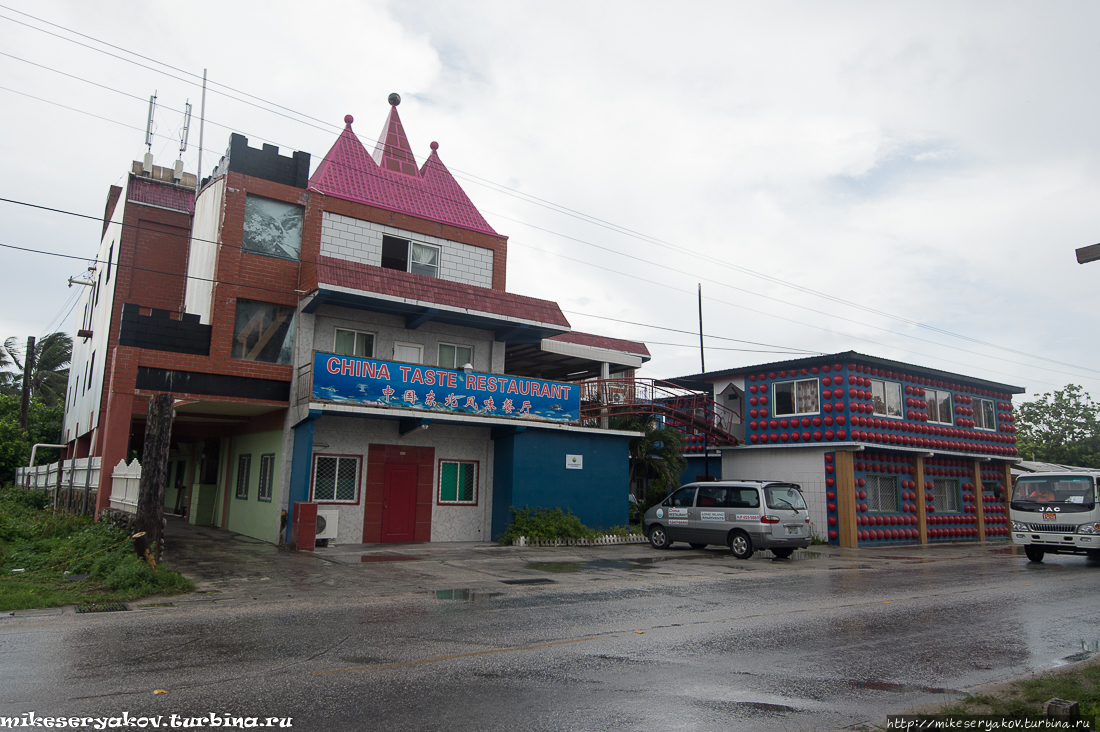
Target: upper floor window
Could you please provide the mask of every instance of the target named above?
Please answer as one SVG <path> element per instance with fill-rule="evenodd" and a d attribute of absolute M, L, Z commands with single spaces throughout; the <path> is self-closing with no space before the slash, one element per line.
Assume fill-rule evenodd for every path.
<path fill-rule="evenodd" d="M 979 429 L 992 430 L 997 430 L 996 411 L 994 401 L 986 399 L 974 398 L 974 415 L 975 427 Z"/>
<path fill-rule="evenodd" d="M 467 364 L 472 364 L 472 347 L 440 343 L 438 349 L 438 366 L 451 369 L 460 369 Z"/>
<path fill-rule="evenodd" d="M 889 382 L 871 379 L 871 385 L 873 412 L 876 415 L 898 418 L 903 417 L 903 404 L 901 383 L 897 382 Z"/>
<path fill-rule="evenodd" d="M 367 358 L 373 357 L 374 339 L 374 334 L 336 328 L 335 333 L 333 352 L 337 354 Z"/>
<path fill-rule="evenodd" d="M 422 361 L 423 348 L 420 344 L 398 343 L 394 343 L 394 360 L 402 362 L 420 364 Z"/>
<path fill-rule="evenodd" d="M 789 382 L 775 383 L 773 387 L 774 416 L 786 416 L 798 414 L 814 414 L 820 412 L 819 399 L 819 382 L 816 378 Z"/>
<path fill-rule="evenodd" d="M 440 248 L 387 235 L 383 239 L 381 261 L 381 267 L 433 277 L 439 277 L 440 253 Z"/>
<path fill-rule="evenodd" d="M 248 300 L 238 299 L 236 305 L 232 349 L 232 358 L 270 363 L 290 364 L 293 344 L 295 307 Z"/>
<path fill-rule="evenodd" d="M 273 257 L 292 260 L 299 260 L 304 213 L 304 207 L 248 194 L 246 198 L 242 242 L 242 251 Z"/>
<path fill-rule="evenodd" d="M 932 422 L 946 424 L 953 424 L 952 401 L 951 393 L 947 391 L 927 389 L 925 391 L 925 399 L 927 403 L 927 408 L 928 422 Z"/>

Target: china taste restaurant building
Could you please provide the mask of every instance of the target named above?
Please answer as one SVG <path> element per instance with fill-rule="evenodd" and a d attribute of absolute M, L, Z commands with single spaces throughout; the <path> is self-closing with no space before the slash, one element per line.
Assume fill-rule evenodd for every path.
<path fill-rule="evenodd" d="M 580 396 L 577 384 L 314 352 L 311 372 L 298 375 L 308 396 L 296 407 L 298 420 L 294 427 L 289 502 L 312 501 L 338 521 L 337 543 L 432 541 L 486 541 L 499 535 L 508 524 L 511 507 L 566 506 L 590 527 L 626 524 L 627 504 L 622 494 L 628 469 L 628 444 L 631 433 L 579 427 Z M 285 540 L 292 542 L 290 525 Z"/>
<path fill-rule="evenodd" d="M 1011 466 L 1016 460 L 1012 395 L 1023 393 L 1021 388 L 852 352 L 848 352 L 686 377 L 677 381 L 709 385 L 716 394 L 737 392 L 747 406 L 745 445 L 723 449 L 722 476 L 732 478 L 766 478 L 800 483 L 805 491 L 817 535 L 839 546 L 1007 539 L 1006 492 L 1011 485 Z"/>

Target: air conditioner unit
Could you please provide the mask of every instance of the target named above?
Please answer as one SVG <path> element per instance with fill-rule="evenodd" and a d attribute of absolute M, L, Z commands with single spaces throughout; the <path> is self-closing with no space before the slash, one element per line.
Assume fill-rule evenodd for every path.
<path fill-rule="evenodd" d="M 324 539 L 329 540 L 329 546 L 333 546 L 337 537 L 339 516 L 339 509 L 333 508 L 331 509 L 318 509 L 317 514 L 316 533 L 315 537 L 318 541 Z"/>

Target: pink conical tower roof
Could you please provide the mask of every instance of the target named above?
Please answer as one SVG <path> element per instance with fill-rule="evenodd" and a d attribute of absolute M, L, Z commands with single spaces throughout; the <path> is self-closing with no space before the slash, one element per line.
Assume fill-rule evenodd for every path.
<path fill-rule="evenodd" d="M 393 211 L 500 237 L 479 212 L 439 158 L 437 143 L 431 142 L 431 153 L 421 169 L 417 171 L 411 149 L 396 109 L 393 104 L 374 156 L 370 155 L 352 130 L 352 115 L 345 116 L 346 127 L 309 180 L 309 188 L 328 195 Z"/>

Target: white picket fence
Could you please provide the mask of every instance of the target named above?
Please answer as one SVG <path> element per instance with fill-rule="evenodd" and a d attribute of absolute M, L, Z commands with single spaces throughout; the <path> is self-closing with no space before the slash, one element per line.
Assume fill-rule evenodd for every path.
<path fill-rule="evenodd" d="M 64 497 L 59 497 L 59 504 L 69 506 L 79 511 L 83 505 L 82 494 L 86 490 L 91 496 L 89 511 L 93 511 L 100 478 L 102 457 L 91 457 L 64 461 L 62 465 L 61 488 Z M 128 465 L 121 459 L 111 473 L 112 483 L 110 507 L 127 513 L 136 513 L 141 474 L 141 464 L 135 459 Z M 53 492 L 57 487 L 58 463 L 17 469 L 15 485 L 28 489 Z"/>
<path fill-rule="evenodd" d="M 135 459 L 127 466 L 124 460 L 120 460 L 112 472 L 112 488 L 110 498 L 110 507 L 117 510 L 136 514 L 141 476 L 141 464 Z"/>
<path fill-rule="evenodd" d="M 513 546 L 520 547 L 550 547 L 573 546 L 588 546 L 622 544 L 640 544 L 648 541 L 645 536 L 637 534 L 624 536 L 606 535 L 598 536 L 592 539 L 585 538 L 575 539 L 559 539 L 543 541 L 530 539 L 524 536 L 519 537 L 513 542 Z"/>

